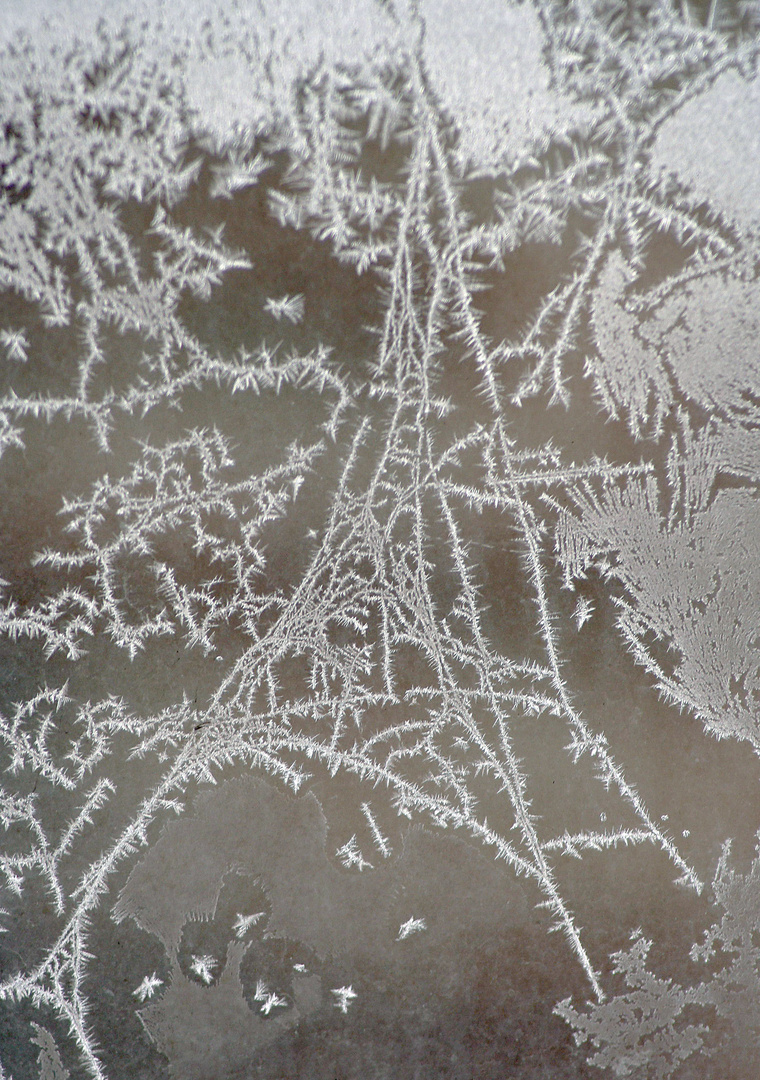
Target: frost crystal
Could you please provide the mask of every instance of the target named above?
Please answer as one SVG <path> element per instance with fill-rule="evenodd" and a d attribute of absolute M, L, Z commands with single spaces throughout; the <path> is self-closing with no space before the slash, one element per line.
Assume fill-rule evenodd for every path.
<path fill-rule="evenodd" d="M 334 989 L 330 992 L 336 997 L 335 1005 L 343 1014 L 347 1013 L 349 1005 L 358 996 L 351 985 Z"/>
<path fill-rule="evenodd" d="M 219 964 L 213 956 L 205 955 L 201 956 L 193 955 L 191 965 L 191 971 L 201 979 L 206 984 L 210 984 L 214 978 L 214 970 Z"/>
<path fill-rule="evenodd" d="M 142 1003 L 153 997 L 157 989 L 163 984 L 163 980 L 158 977 L 155 972 L 151 975 L 145 977 L 141 983 L 133 992 L 134 996 L 138 997 Z"/>
<path fill-rule="evenodd" d="M 756 228 L 760 222 L 760 180 L 756 166 L 760 153 L 760 77 L 746 79 L 735 70 L 724 71 L 700 93 L 689 98 L 684 105 L 665 120 L 658 129 L 652 150 L 653 166 L 672 173 L 691 190 L 696 200 L 708 202 L 714 209 L 739 222 L 746 228 Z"/>
<path fill-rule="evenodd" d="M 426 922 L 424 918 L 417 918 L 411 917 L 400 925 L 396 941 L 400 941 L 427 928 Z"/>

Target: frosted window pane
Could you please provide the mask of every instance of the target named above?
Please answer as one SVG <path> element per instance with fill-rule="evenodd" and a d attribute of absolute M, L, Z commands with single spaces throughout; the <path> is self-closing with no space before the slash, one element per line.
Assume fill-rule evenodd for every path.
<path fill-rule="evenodd" d="M 751 1080 L 760 1058 L 760 713 L 760 282 L 760 20 L 755 3 L 591 0 L 255 0 L 6 3 L 0 18 L 0 802 L 0 1080 L 288 1078 Z"/>

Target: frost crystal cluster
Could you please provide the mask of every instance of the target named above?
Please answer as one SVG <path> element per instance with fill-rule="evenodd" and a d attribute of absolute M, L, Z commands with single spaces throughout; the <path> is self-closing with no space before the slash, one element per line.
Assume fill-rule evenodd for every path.
<path fill-rule="evenodd" d="M 0 18 L 0 775 L 1 1078 L 276 1077 L 607 1077 L 750 1080 L 760 1056 L 760 776 L 760 173 L 760 8 L 751 0 L 165 0 L 161 3 L 9 3 Z"/>

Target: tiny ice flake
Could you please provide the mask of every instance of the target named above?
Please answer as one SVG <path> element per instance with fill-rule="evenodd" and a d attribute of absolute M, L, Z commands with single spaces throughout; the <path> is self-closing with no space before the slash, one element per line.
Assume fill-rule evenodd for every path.
<path fill-rule="evenodd" d="M 428 928 L 424 918 L 418 918 L 410 917 L 407 921 L 401 924 L 396 940 L 401 941 L 412 935 Z"/>
<path fill-rule="evenodd" d="M 146 976 L 137 988 L 133 991 L 133 995 L 139 998 L 142 1003 L 148 999 L 153 997 L 157 989 L 163 984 L 163 980 L 159 978 L 154 971 L 150 976 Z"/>
<path fill-rule="evenodd" d="M 28 359 L 29 342 L 24 331 L 20 330 L 0 330 L 0 342 L 5 348 L 9 360 L 25 363 Z"/>
<path fill-rule="evenodd" d="M 276 993 L 270 992 L 265 997 L 260 1012 L 264 1015 L 268 1015 L 274 1007 L 285 1007 L 288 1003 L 286 999 L 277 995 Z"/>
<path fill-rule="evenodd" d="M 217 961 L 213 956 L 207 955 L 198 956 L 193 954 L 192 958 L 191 969 L 204 983 L 209 984 L 212 982 L 214 977 L 213 972 L 217 965 Z"/>
<path fill-rule="evenodd" d="M 583 626 L 592 616 L 594 609 L 594 604 L 588 597 L 580 596 L 577 601 L 573 614 L 574 620 L 579 631 Z"/>
<path fill-rule="evenodd" d="M 294 324 L 300 323 L 304 314 L 304 297 L 299 294 L 293 296 L 285 295 L 278 298 L 268 298 L 265 302 L 264 309 L 278 321 L 284 318 Z"/>
<path fill-rule="evenodd" d="M 236 913 L 236 919 L 233 928 L 238 938 L 242 938 L 250 928 L 256 925 L 264 917 L 266 913 L 262 911 L 249 915 L 243 915 L 240 913 Z"/>
<path fill-rule="evenodd" d="M 348 842 L 336 851 L 336 855 L 347 869 L 356 865 L 361 872 L 366 868 L 373 869 L 373 865 L 365 859 L 358 845 L 356 835 L 353 835 Z"/>
<path fill-rule="evenodd" d="M 331 992 L 336 998 L 334 1004 L 342 1013 L 347 1014 L 349 1004 L 358 996 L 351 985 L 335 988 Z"/>

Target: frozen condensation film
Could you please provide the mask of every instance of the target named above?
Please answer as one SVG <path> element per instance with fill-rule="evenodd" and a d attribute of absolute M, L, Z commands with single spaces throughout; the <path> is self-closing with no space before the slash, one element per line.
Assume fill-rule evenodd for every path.
<path fill-rule="evenodd" d="M 57 0 L 5 0 L 0 13 L 0 947 L 1 1080 L 755 1080 L 760 1063 L 760 9 L 754 0 Z"/>

